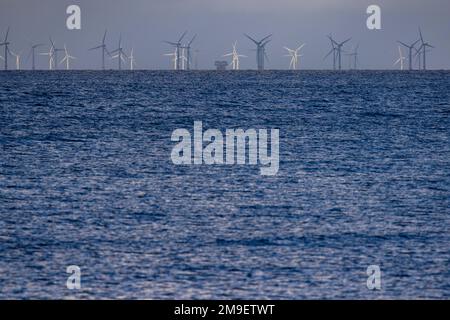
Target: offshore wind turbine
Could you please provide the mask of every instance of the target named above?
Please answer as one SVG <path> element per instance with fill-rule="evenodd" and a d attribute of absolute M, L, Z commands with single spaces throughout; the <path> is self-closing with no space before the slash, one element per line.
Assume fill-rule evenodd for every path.
<path fill-rule="evenodd" d="M 232 66 L 232 70 L 239 70 L 240 68 L 240 63 L 239 58 L 242 57 L 246 57 L 248 56 L 238 54 L 236 47 L 237 47 L 237 41 L 234 41 L 236 42 L 232 45 L 233 47 L 233 51 L 230 53 L 223 55 L 223 57 L 231 56 L 232 58 L 232 63 L 231 61 Z"/>
<path fill-rule="evenodd" d="M 421 44 L 421 45 L 418 50 L 422 52 L 423 62 L 422 64 L 423 70 L 426 70 L 426 57 L 427 47 L 430 48 L 434 48 L 434 46 L 430 45 L 430 44 L 424 41 L 421 30 L 419 27 L 419 32 Z"/>
<path fill-rule="evenodd" d="M 419 70 L 422 69 L 422 52 L 421 48 L 416 48 L 414 47 L 415 54 L 414 55 L 416 64 L 418 64 L 418 68 Z"/>
<path fill-rule="evenodd" d="M 21 52 L 17 53 L 12 52 L 14 51 L 9 50 L 9 53 L 13 56 L 15 57 L 16 61 L 15 60 L 16 64 L 16 70 L 20 70 L 20 64 Z"/>
<path fill-rule="evenodd" d="M 187 33 L 187 31 L 186 30 L 178 40 L 177 42 L 164 41 L 164 42 L 173 46 L 176 48 L 176 57 L 175 66 L 176 66 L 175 70 L 182 70 L 181 65 L 182 60 L 181 59 L 181 52 L 182 46 L 181 42 Z"/>
<path fill-rule="evenodd" d="M 405 47 L 409 50 L 409 70 L 413 70 L 412 61 L 412 52 L 415 47 L 415 46 L 420 40 L 420 39 L 409 45 L 404 43 L 400 41 L 397 41 L 397 42 Z"/>
<path fill-rule="evenodd" d="M 394 66 L 400 63 L 400 70 L 404 70 L 404 60 L 406 59 L 403 55 L 401 49 L 401 48 L 402 47 L 398 46 L 399 55 L 399 59 L 395 61 Z"/>
<path fill-rule="evenodd" d="M 110 58 L 113 59 L 117 58 L 118 60 L 118 70 L 122 70 L 122 62 L 126 62 L 125 58 L 129 58 L 128 57 L 125 53 L 121 45 L 121 37 L 120 35 L 118 46 L 118 48 L 110 53 L 112 54 L 116 53 L 118 53 Z"/>
<path fill-rule="evenodd" d="M 244 35 L 256 45 L 256 52 L 257 70 L 260 71 L 264 70 L 264 65 L 265 59 L 268 59 L 267 55 L 265 51 L 265 47 L 271 40 L 272 39 L 268 39 L 273 35 L 271 34 L 263 38 L 259 41 L 257 41 L 245 33 Z"/>
<path fill-rule="evenodd" d="M 335 43 L 332 38 L 331 34 L 327 36 L 330 41 L 332 48 L 324 58 L 324 60 L 331 54 L 333 54 L 333 70 L 336 70 L 336 58 L 337 56 Z"/>
<path fill-rule="evenodd" d="M 174 70 L 177 70 L 177 48 L 174 49 L 176 50 L 172 53 L 168 53 L 163 55 L 166 56 L 173 56 L 173 59 L 172 60 L 174 64 L 173 67 Z"/>
<path fill-rule="evenodd" d="M 50 36 L 49 40 L 50 39 L 52 50 L 54 61 L 54 69 L 57 70 L 58 68 L 58 60 L 57 55 L 58 51 L 64 51 L 64 49 L 56 48 Z"/>
<path fill-rule="evenodd" d="M 28 61 L 30 54 L 32 57 L 32 70 L 35 70 L 35 49 L 39 47 L 45 45 L 43 44 L 35 44 L 31 46 L 31 49 L 29 54 L 27 58 Z"/>
<path fill-rule="evenodd" d="M 64 47 L 65 56 L 60 62 L 60 64 L 66 62 L 66 70 L 70 70 L 70 59 L 76 59 L 76 58 L 70 55 L 69 54 L 67 50 L 67 48 L 65 44 Z"/>
<path fill-rule="evenodd" d="M 49 70 L 53 70 L 53 67 L 55 63 L 54 56 L 53 46 L 50 46 L 49 52 L 45 53 L 40 53 L 40 55 L 45 55 L 49 56 Z"/>
<path fill-rule="evenodd" d="M 299 57 L 303 56 L 299 54 L 299 51 L 303 48 L 305 44 L 303 44 L 298 47 L 298 48 L 294 50 L 287 47 L 283 47 L 288 51 L 288 54 L 284 56 L 286 56 L 291 57 L 290 66 L 289 64 L 289 69 L 294 70 L 296 70 L 299 63 Z"/>
<path fill-rule="evenodd" d="M 130 62 L 130 70 L 134 70 L 135 63 L 134 52 L 134 48 L 132 48 L 131 51 L 129 58 Z"/>
<path fill-rule="evenodd" d="M 9 46 L 10 42 L 8 42 L 8 37 L 10 28 L 8 27 L 5 37 L 4 41 L 1 44 L 0 42 L 0 47 L 3 46 L 4 46 L 4 55 L 3 59 L 4 61 L 4 69 L 5 71 L 8 70 L 8 62 Z"/>
<path fill-rule="evenodd" d="M 186 70 L 186 65 L 188 60 L 186 56 L 185 55 L 185 48 L 182 47 L 182 53 L 180 57 L 181 61 L 181 70 Z"/>
<path fill-rule="evenodd" d="M 106 52 L 109 56 L 110 54 L 107 49 L 105 42 L 107 33 L 107 30 L 105 30 L 104 35 L 102 39 L 102 43 L 99 45 L 95 47 L 88 49 L 91 50 L 96 50 L 101 48 L 102 50 L 102 70 L 105 70 L 105 54 Z"/>
<path fill-rule="evenodd" d="M 356 70 L 359 62 L 358 56 L 359 42 L 356 47 L 354 47 L 353 51 L 351 53 L 345 54 L 349 57 L 350 61 L 349 59 L 350 64 L 349 65 L 349 69 L 351 69 L 352 61 L 351 61 L 353 58 L 353 69 Z"/>
<path fill-rule="evenodd" d="M 187 45 L 181 48 L 186 50 L 186 70 L 190 70 L 191 66 L 192 57 L 191 54 L 191 46 L 197 35 L 194 35 L 193 37 Z"/>
<path fill-rule="evenodd" d="M 327 58 L 332 51 L 334 55 L 335 53 L 335 60 L 337 60 L 338 64 L 338 70 L 342 70 L 342 48 L 344 44 L 351 40 L 351 38 L 339 43 L 333 39 L 333 38 L 330 34 L 328 37 L 330 40 L 332 44 L 333 48 L 330 52 L 330 53 L 326 55 Z M 334 70 L 336 69 L 335 64 L 334 62 Z"/>

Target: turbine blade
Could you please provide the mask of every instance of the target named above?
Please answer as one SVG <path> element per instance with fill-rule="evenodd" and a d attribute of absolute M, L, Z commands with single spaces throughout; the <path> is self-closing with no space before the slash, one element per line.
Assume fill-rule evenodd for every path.
<path fill-rule="evenodd" d="M 323 60 L 325 60 L 329 55 L 335 51 L 334 47 L 333 49 L 331 49 L 329 53 L 325 56 Z"/>
<path fill-rule="evenodd" d="M 346 40 L 339 45 L 341 46 L 351 40 L 351 38 L 350 38 Z"/>
<path fill-rule="evenodd" d="M 248 35 L 244 33 L 245 36 L 257 45 L 259 44 L 259 43 Z"/>
<path fill-rule="evenodd" d="M 101 45 L 88 49 L 90 51 L 91 50 L 95 50 L 103 47 L 103 45 Z"/>
<path fill-rule="evenodd" d="M 272 41 L 270 40 L 268 40 L 260 45 L 263 47 L 269 43 L 270 42 Z"/>
<path fill-rule="evenodd" d="M 304 44 L 303 44 L 296 49 L 295 51 L 298 51 L 302 49 L 306 44 L 305 42 Z"/>
<path fill-rule="evenodd" d="M 5 38 L 5 42 L 4 40 L 5 44 L 7 41 L 10 29 L 10 27 L 8 27 Z"/>
<path fill-rule="evenodd" d="M 188 47 L 190 47 L 190 46 L 193 42 L 195 39 L 197 35 L 196 33 L 188 44 Z"/>
<path fill-rule="evenodd" d="M 106 36 L 107 34 L 107 30 L 105 30 L 104 35 L 102 40 L 102 44 L 106 43 L 105 42 Z"/>
<path fill-rule="evenodd" d="M 271 37 L 273 35 L 271 34 L 267 36 L 260 40 L 260 44 L 261 43 L 265 40 Z"/>
<path fill-rule="evenodd" d="M 179 43 L 180 43 L 187 33 L 187 30 L 186 30 L 179 39 L 178 42 Z"/>

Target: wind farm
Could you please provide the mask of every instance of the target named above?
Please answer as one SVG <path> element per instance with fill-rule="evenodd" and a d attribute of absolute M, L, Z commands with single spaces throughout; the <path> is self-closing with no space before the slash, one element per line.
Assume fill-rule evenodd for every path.
<path fill-rule="evenodd" d="M 22 50 L 11 50 L 11 36 L 10 30 L 8 26 L 0 43 L 3 53 L 0 57 L 4 70 L 12 69 L 9 60 L 13 60 L 15 70 L 37 70 L 39 65 L 42 70 L 42 64 L 38 61 L 37 56 L 48 56 L 47 70 L 58 70 L 59 65 L 64 63 L 66 71 L 72 69 L 70 66 L 75 57 L 67 53 L 67 47 L 61 48 L 57 46 L 52 37 L 49 37 L 49 49 L 44 52 L 35 52 L 45 44 L 37 41 L 32 46 L 24 65 L 21 57 Z M 430 55 L 435 46 L 425 39 L 421 28 L 418 27 L 418 38 L 409 42 L 397 40 L 399 54 L 391 68 L 398 68 L 402 71 L 406 70 L 406 65 L 408 70 L 428 70 Z M 351 37 L 338 40 L 330 33 L 326 37 L 330 46 L 329 50 L 323 58 L 324 66 L 331 62 L 331 69 L 335 71 L 366 69 L 360 62 L 360 42 L 352 45 L 350 50 L 346 50 L 352 39 Z M 106 28 L 100 40 L 95 46 L 89 47 L 87 51 L 100 51 L 100 65 L 99 69 L 103 71 L 114 68 L 107 61 L 106 56 L 112 60 L 117 60 L 116 70 L 134 70 L 139 69 L 136 63 L 135 47 L 131 48 L 129 56 L 122 42 L 122 37 L 120 34 L 117 48 L 111 49 L 107 42 L 108 31 Z M 174 41 L 162 41 L 172 47 L 173 51 L 161 55 L 171 58 L 169 68 L 178 71 L 190 71 L 198 69 L 198 49 L 194 47 L 197 34 L 193 35 L 189 40 L 185 41 L 188 34 L 187 29 Z M 255 52 L 255 69 L 261 72 L 265 70 L 277 70 L 277 68 L 268 68 L 269 57 L 268 44 L 274 39 L 272 34 L 257 38 L 244 32 L 243 37 L 249 41 L 253 46 L 248 45 L 247 50 Z M 303 70 L 307 69 L 307 62 L 302 51 L 304 43 L 295 49 L 284 46 L 277 48 L 271 48 L 271 54 L 276 50 L 282 50 L 286 53 L 281 56 L 290 58 L 286 70 L 299 70 L 301 61 Z M 228 65 L 230 70 L 252 70 L 251 64 L 247 59 L 243 68 L 241 58 L 247 58 L 248 56 L 237 51 L 237 39 L 232 45 L 232 50 L 220 56 L 231 59 Z M 344 67 L 343 58 L 348 58 L 348 65 Z M 77 64 L 78 70 L 83 69 L 79 59 Z M 59 53 L 65 54 L 61 62 L 58 57 Z M 403 57 L 403 52 L 400 47 L 407 50 L 407 54 Z M 308 47 L 308 52 L 313 48 Z M 123 67 L 128 63 L 129 67 Z M 210 64 L 212 68 L 212 58 Z M 194 62 L 194 53 L 196 53 Z"/>

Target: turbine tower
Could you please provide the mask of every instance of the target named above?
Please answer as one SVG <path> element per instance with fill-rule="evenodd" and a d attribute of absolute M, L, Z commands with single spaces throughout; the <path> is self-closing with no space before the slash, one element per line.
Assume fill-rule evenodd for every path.
<path fill-rule="evenodd" d="M 58 51 L 64 51 L 64 49 L 62 49 L 56 48 L 50 36 L 49 40 L 50 39 L 53 56 L 54 64 L 54 69 L 57 70 L 58 68 L 58 60 L 57 55 Z"/>
<path fill-rule="evenodd" d="M 66 45 L 64 45 L 65 57 L 61 60 L 60 64 L 66 62 L 66 70 L 70 70 L 70 59 L 76 59 L 76 58 L 70 55 L 69 54 L 67 50 Z"/>
<path fill-rule="evenodd" d="M 351 38 L 348 39 L 340 43 L 336 42 L 332 37 L 331 35 L 328 37 L 332 43 L 333 44 L 333 48 L 330 52 L 326 57 L 332 52 L 335 53 L 338 64 L 338 70 L 342 70 L 342 48 L 344 44 L 351 40 Z"/>
<path fill-rule="evenodd" d="M 404 60 L 406 59 L 403 55 L 401 49 L 401 48 L 402 47 L 398 46 L 399 55 L 399 59 L 395 61 L 394 66 L 400 63 L 400 70 L 404 71 Z"/>
<path fill-rule="evenodd" d="M 115 50 L 111 52 L 111 54 L 118 53 L 110 58 L 113 59 L 117 58 L 118 60 L 118 70 L 122 70 L 122 61 L 125 62 L 126 62 L 125 58 L 129 58 L 128 57 L 125 53 L 121 45 L 121 37 L 120 35 L 119 41 L 118 48 Z"/>
<path fill-rule="evenodd" d="M 408 45 L 400 41 L 396 41 L 400 44 L 407 48 L 408 48 L 409 52 L 409 70 L 413 70 L 412 61 L 412 55 L 413 49 L 414 49 L 416 44 L 420 41 L 420 39 L 409 45 Z"/>
<path fill-rule="evenodd" d="M 346 54 L 349 58 L 349 69 L 351 69 L 352 67 L 352 60 L 353 58 L 353 69 L 356 70 L 359 62 L 358 56 L 359 42 L 356 47 L 355 47 L 351 53 Z"/>
<path fill-rule="evenodd" d="M 129 58 L 130 62 L 130 70 L 134 70 L 135 63 L 134 52 L 134 48 L 132 48 L 131 51 Z"/>
<path fill-rule="evenodd" d="M 0 42 L 0 47 L 3 46 L 4 46 L 4 58 L 3 56 L 4 64 L 4 69 L 5 71 L 8 70 L 8 62 L 9 46 L 10 42 L 8 42 L 8 37 L 10 28 L 8 27 L 4 41 L 1 44 Z"/>
<path fill-rule="evenodd" d="M 434 46 L 430 45 L 430 44 L 424 41 L 421 30 L 419 27 L 419 32 L 420 36 L 421 46 L 419 47 L 419 51 L 423 51 L 422 52 L 423 63 L 422 64 L 423 70 L 426 70 L 426 57 L 427 47 L 430 48 L 434 48 Z"/>
<path fill-rule="evenodd" d="M 88 49 L 91 50 L 102 49 L 102 70 L 105 70 L 105 54 L 106 52 L 109 56 L 110 54 L 106 48 L 105 39 L 106 41 L 107 30 L 105 30 L 104 35 L 102 39 L 102 43 L 99 45 L 95 47 Z"/>
<path fill-rule="evenodd" d="M 197 35 L 194 35 L 190 42 L 185 46 L 181 48 L 186 50 L 186 70 L 190 70 L 191 68 L 192 55 L 191 54 L 191 46 Z"/>
<path fill-rule="evenodd" d="M 236 47 L 237 47 L 237 41 L 232 45 L 233 47 L 233 51 L 230 53 L 223 55 L 223 57 L 231 56 L 232 58 L 232 63 L 231 61 L 232 66 L 232 70 L 239 70 L 240 68 L 240 63 L 239 58 L 242 57 L 246 57 L 248 56 L 238 54 Z"/>
<path fill-rule="evenodd" d="M 244 35 L 256 45 L 256 52 L 257 70 L 260 71 L 264 70 L 264 65 L 265 59 L 268 59 L 267 55 L 265 51 L 265 47 L 271 40 L 272 39 L 268 39 L 273 35 L 269 35 L 265 37 L 259 41 L 257 41 L 245 33 Z"/>
<path fill-rule="evenodd" d="M 181 42 L 187 33 L 187 31 L 186 30 L 178 40 L 179 41 L 175 42 L 165 41 L 165 43 L 169 44 L 175 47 L 176 49 L 176 59 L 175 66 L 176 66 L 175 70 L 182 70 L 181 65 L 181 52 L 182 46 Z"/>
<path fill-rule="evenodd" d="M 298 47 L 298 48 L 294 50 L 287 47 L 283 47 L 288 51 L 288 54 L 284 56 L 292 57 L 291 58 L 291 59 L 289 67 L 290 70 L 297 70 L 297 68 L 299 64 L 299 57 L 303 56 L 299 54 L 299 51 L 303 48 L 305 44 L 303 44 Z"/>

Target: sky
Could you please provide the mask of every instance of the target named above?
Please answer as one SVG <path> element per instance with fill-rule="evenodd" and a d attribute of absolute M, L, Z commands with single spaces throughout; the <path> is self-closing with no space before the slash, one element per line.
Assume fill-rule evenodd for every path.
<path fill-rule="evenodd" d="M 117 48 L 119 36 L 122 35 L 124 48 L 128 54 L 133 47 L 137 69 L 169 69 L 172 65 L 170 58 L 162 55 L 174 51 L 164 40 L 176 41 L 184 31 L 188 30 L 188 39 L 197 33 L 192 49 L 197 51 L 198 69 L 213 69 L 215 60 L 223 60 L 222 54 L 231 52 L 233 44 L 236 40 L 239 53 L 249 57 L 241 59 L 241 69 L 255 69 L 256 63 L 254 45 L 242 35 L 246 33 L 258 39 L 273 33 L 273 41 L 267 45 L 268 60 L 265 68 L 276 69 L 288 69 L 290 61 L 283 46 L 294 48 L 305 42 L 300 63 L 300 69 L 331 69 L 333 59 L 323 59 L 330 49 L 330 42 L 325 36 L 332 33 L 337 41 L 353 38 L 344 48 L 349 51 L 359 42 L 360 69 L 393 69 L 393 63 L 398 57 L 398 45 L 395 41 L 413 42 L 418 39 L 418 29 L 420 25 L 426 41 L 436 47 L 427 55 L 428 69 L 450 69 L 450 0 L 316 0 L 312 1 L 292 0 L 92 0 L 0 0 L 0 40 L 4 37 L 7 27 L 11 28 L 10 34 L 11 50 L 22 54 L 22 67 L 30 68 L 29 52 L 31 43 L 48 43 L 50 34 L 58 48 L 66 44 L 70 54 L 78 58 L 71 65 L 76 69 L 95 69 L 100 67 L 100 51 L 87 51 L 91 47 L 99 45 L 105 29 L 109 30 L 106 43 L 111 51 Z M 81 30 L 68 30 L 66 26 L 66 8 L 73 3 L 81 7 Z M 366 8 L 373 4 L 380 5 L 382 30 L 368 30 L 366 26 Z M 37 68 L 48 68 L 48 57 L 37 56 Z M 107 68 L 116 68 L 117 62 L 108 59 Z M 344 67 L 348 67 L 348 56 L 342 59 Z M 48 51 L 48 47 L 42 47 L 41 52 Z"/>

